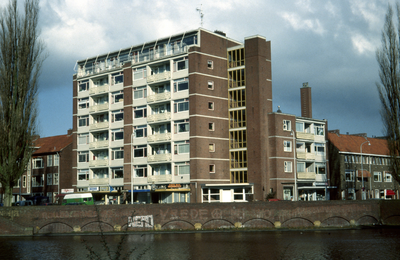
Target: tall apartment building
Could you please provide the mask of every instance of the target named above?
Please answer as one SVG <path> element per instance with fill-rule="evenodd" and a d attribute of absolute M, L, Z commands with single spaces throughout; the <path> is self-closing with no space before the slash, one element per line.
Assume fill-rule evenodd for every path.
<path fill-rule="evenodd" d="M 272 112 L 272 95 L 270 45 L 262 36 L 247 37 L 243 43 L 227 38 L 223 33 L 199 29 L 175 35 L 86 59 L 77 62 L 77 72 L 73 78 L 73 151 L 74 155 L 73 168 L 77 178 L 75 185 L 77 192 L 92 192 L 97 200 L 102 200 L 106 203 L 118 196 L 123 200 L 144 203 L 210 202 L 262 200 L 267 193 L 262 184 L 267 179 L 268 113 Z"/>

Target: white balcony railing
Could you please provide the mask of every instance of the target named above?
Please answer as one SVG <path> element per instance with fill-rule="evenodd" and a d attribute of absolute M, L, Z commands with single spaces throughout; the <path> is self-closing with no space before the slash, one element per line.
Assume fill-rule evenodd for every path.
<path fill-rule="evenodd" d="M 99 141 L 90 143 L 89 146 L 90 149 L 95 149 L 99 148 L 108 147 L 109 141 L 107 140 L 103 141 Z"/>
<path fill-rule="evenodd" d="M 89 89 L 89 94 L 97 94 L 105 92 L 108 92 L 109 86 L 108 84 L 106 85 L 94 87 Z"/>
<path fill-rule="evenodd" d="M 172 156 L 170 155 L 172 154 L 154 154 L 156 155 L 152 155 L 148 156 L 148 162 L 158 162 L 167 161 L 171 161 Z"/>
<path fill-rule="evenodd" d="M 298 175 L 298 179 L 302 179 L 315 180 L 316 174 L 315 172 L 298 172 L 297 175 Z"/>
<path fill-rule="evenodd" d="M 149 143 L 156 142 L 168 141 L 171 140 L 171 133 L 162 133 L 164 134 L 160 134 L 152 135 L 148 136 L 147 139 Z"/>
<path fill-rule="evenodd" d="M 92 106 L 89 108 L 89 112 L 96 112 L 101 111 L 108 110 L 109 106 L 108 107 L 108 103 L 106 103 L 104 104 L 96 105 Z"/>
<path fill-rule="evenodd" d="M 314 140 L 314 136 L 315 138 L 314 134 L 310 133 L 298 132 L 296 132 L 296 137 L 299 139 Z"/>
<path fill-rule="evenodd" d="M 107 178 L 97 178 L 93 179 L 90 179 L 89 181 L 89 185 L 104 185 L 109 184 L 109 179 Z"/>
<path fill-rule="evenodd" d="M 147 78 L 147 82 L 150 83 L 166 80 L 172 79 L 171 78 L 171 73 L 170 71 L 166 71 L 164 72 L 152 75 L 148 75 Z"/>
<path fill-rule="evenodd" d="M 167 113 L 163 113 L 150 115 L 147 117 L 147 122 L 154 122 L 170 120 L 171 118 L 171 112 L 165 112 Z"/>
<path fill-rule="evenodd" d="M 314 153 L 301 152 L 297 152 L 296 155 L 297 159 L 311 160 L 315 160 L 316 156 Z"/>
<path fill-rule="evenodd" d="M 148 176 L 148 183 L 152 183 L 155 182 L 153 183 L 166 182 L 171 182 L 172 180 L 172 175 L 156 175 L 152 176 Z"/>
<path fill-rule="evenodd" d="M 168 100 L 171 98 L 171 93 L 169 92 L 163 92 L 165 93 L 154 94 L 156 95 L 151 95 L 147 97 L 147 102 L 154 102 Z"/>
<path fill-rule="evenodd" d="M 102 122 L 98 123 L 95 123 L 90 125 L 89 128 L 90 130 L 94 130 L 103 128 L 107 128 L 109 126 L 109 122 Z"/>
<path fill-rule="evenodd" d="M 98 160 L 90 161 L 89 163 L 89 167 L 99 167 L 108 166 L 108 159 L 101 159 L 103 160 Z"/>

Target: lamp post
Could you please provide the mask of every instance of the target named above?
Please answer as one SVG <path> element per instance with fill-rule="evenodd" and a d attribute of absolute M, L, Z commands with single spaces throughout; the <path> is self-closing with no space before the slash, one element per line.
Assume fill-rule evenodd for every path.
<path fill-rule="evenodd" d="M 133 157 L 133 145 L 134 133 L 132 133 L 131 136 L 131 149 L 130 153 L 131 161 L 130 159 L 131 164 L 130 169 L 131 167 L 130 173 L 131 171 L 131 190 L 130 194 L 131 198 L 131 205 L 133 205 L 133 174 L 134 174 L 132 165 Z"/>
<path fill-rule="evenodd" d="M 297 178 L 296 174 L 297 170 L 296 160 L 296 156 L 295 152 L 296 152 L 295 136 L 295 132 L 292 130 L 291 129 L 291 134 L 293 137 L 293 163 L 294 181 L 294 191 L 293 198 L 294 196 L 294 201 L 296 201 L 298 200 L 297 191 Z"/>
<path fill-rule="evenodd" d="M 364 180 L 363 176 L 364 178 L 363 169 L 363 162 L 362 147 L 363 144 L 368 143 L 369 146 L 370 144 L 370 142 L 368 141 L 363 142 L 360 146 L 361 159 L 361 163 L 362 179 L 362 200 L 365 200 L 366 198 L 364 188 Z"/>

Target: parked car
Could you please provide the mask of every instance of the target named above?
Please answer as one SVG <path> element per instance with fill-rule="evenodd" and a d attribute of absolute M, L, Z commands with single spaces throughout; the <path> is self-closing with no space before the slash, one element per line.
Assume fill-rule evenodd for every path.
<path fill-rule="evenodd" d="M 24 201 L 17 201 L 15 204 L 15 206 L 31 206 L 35 205 L 32 203 L 34 202 L 30 200 L 26 200 Z"/>

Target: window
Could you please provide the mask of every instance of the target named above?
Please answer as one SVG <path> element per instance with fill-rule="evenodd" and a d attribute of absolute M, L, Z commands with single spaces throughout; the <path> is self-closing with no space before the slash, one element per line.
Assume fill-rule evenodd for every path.
<path fill-rule="evenodd" d="M 138 126 L 134 127 L 134 136 L 137 138 L 147 137 L 147 126 L 145 125 L 141 126 Z"/>
<path fill-rule="evenodd" d="M 174 111 L 175 113 L 179 112 L 188 111 L 189 109 L 189 100 L 187 99 L 180 99 L 182 100 L 178 100 L 174 101 Z"/>
<path fill-rule="evenodd" d="M 296 122 L 296 132 L 304 132 L 304 123 L 300 122 Z"/>
<path fill-rule="evenodd" d="M 89 152 L 87 151 L 81 151 L 83 152 L 79 152 L 78 155 L 78 162 L 89 162 Z"/>
<path fill-rule="evenodd" d="M 88 115 L 86 116 L 79 116 L 78 119 L 79 127 L 89 126 L 89 117 Z"/>
<path fill-rule="evenodd" d="M 26 188 L 26 183 L 27 177 L 25 174 L 23 177 L 22 187 L 25 188 Z"/>
<path fill-rule="evenodd" d="M 291 145 L 292 147 L 291 142 L 292 141 L 284 141 L 284 151 L 287 152 L 291 152 L 292 150 Z"/>
<path fill-rule="evenodd" d="M 47 166 L 50 167 L 48 166 L 53 166 L 53 155 L 48 155 L 47 158 Z"/>
<path fill-rule="evenodd" d="M 283 130 L 287 131 L 291 131 L 291 121 L 289 120 L 283 120 Z"/>
<path fill-rule="evenodd" d="M 112 171 L 112 175 L 114 179 L 118 179 L 123 178 L 123 168 L 113 168 Z"/>
<path fill-rule="evenodd" d="M 314 134 L 317 135 L 322 135 L 323 137 L 324 133 L 324 126 L 320 124 L 314 124 Z"/>
<path fill-rule="evenodd" d="M 96 85 L 98 87 L 108 85 L 108 76 L 106 77 L 99 78 L 93 81 L 94 85 Z"/>
<path fill-rule="evenodd" d="M 80 98 L 82 99 L 78 99 L 78 108 L 81 109 L 85 109 L 89 108 L 89 98 Z"/>
<path fill-rule="evenodd" d="M 43 174 L 39 176 L 34 176 L 32 179 L 32 186 L 35 187 L 42 187 L 44 184 L 44 178 Z"/>
<path fill-rule="evenodd" d="M 209 131 L 214 131 L 214 123 L 209 123 L 208 126 Z"/>
<path fill-rule="evenodd" d="M 185 58 L 182 58 L 174 60 L 173 67 L 174 65 L 174 71 L 178 71 L 183 70 L 188 68 L 188 57 L 183 57 Z"/>
<path fill-rule="evenodd" d="M 214 102 L 208 102 L 208 109 L 210 110 L 214 110 Z"/>
<path fill-rule="evenodd" d="M 140 146 L 134 146 L 134 157 L 136 158 L 147 157 L 147 147 L 146 145 L 142 145 Z"/>
<path fill-rule="evenodd" d="M 285 161 L 284 164 L 284 172 L 292 172 L 292 162 L 288 161 Z"/>
<path fill-rule="evenodd" d="M 43 159 L 41 158 L 36 158 L 34 159 L 33 160 L 33 167 L 34 169 L 43 168 Z"/>
<path fill-rule="evenodd" d="M 118 148 L 113 148 L 111 152 L 111 159 L 114 160 L 123 159 L 124 155 L 124 152 L 122 147 Z"/>
<path fill-rule="evenodd" d="M 209 152 L 215 152 L 215 144 L 209 144 Z"/>
<path fill-rule="evenodd" d="M 209 173 L 215 173 L 215 165 L 214 164 L 210 164 L 209 167 Z"/>
<path fill-rule="evenodd" d="M 123 91 L 121 90 L 122 91 L 113 92 L 111 95 L 112 100 L 112 104 L 123 102 Z"/>
<path fill-rule="evenodd" d="M 54 173 L 53 176 L 53 185 L 58 185 L 59 183 L 59 177 L 58 173 Z"/>
<path fill-rule="evenodd" d="M 52 174 L 50 173 L 51 174 L 47 174 L 47 186 L 52 185 L 53 185 L 52 180 Z"/>
<path fill-rule="evenodd" d="M 345 178 L 346 182 L 354 182 L 355 178 L 355 175 L 353 170 L 345 170 Z"/>
<path fill-rule="evenodd" d="M 174 92 L 182 91 L 184 90 L 188 90 L 189 86 L 189 83 L 188 78 L 185 78 L 181 79 L 175 80 L 173 84 L 174 84 Z"/>
<path fill-rule="evenodd" d="M 124 132 L 123 129 L 114 129 L 112 130 L 111 131 L 111 137 L 112 141 L 114 141 L 123 140 L 124 136 Z"/>
<path fill-rule="evenodd" d="M 389 172 L 385 172 L 385 182 L 392 182 L 392 176 Z"/>
<path fill-rule="evenodd" d="M 147 166 L 145 165 L 137 165 L 139 166 L 134 166 L 135 177 L 140 178 L 146 178 L 147 176 Z"/>
<path fill-rule="evenodd" d="M 214 90 L 214 81 L 208 81 L 208 89 L 210 90 Z"/>
<path fill-rule="evenodd" d="M 326 174 L 326 165 L 323 163 L 315 163 L 315 170 L 316 174 Z"/>
<path fill-rule="evenodd" d="M 213 61 L 209 60 L 208 59 L 207 64 L 208 69 L 213 69 Z"/>
<path fill-rule="evenodd" d="M 79 134 L 78 137 L 78 144 L 80 145 L 84 145 L 89 144 L 89 134 L 87 133 L 83 133 L 85 134 Z"/>
<path fill-rule="evenodd" d="M 111 78 L 112 80 L 112 85 L 114 85 L 118 84 L 123 83 L 123 73 L 122 71 L 117 73 L 112 74 Z"/>
<path fill-rule="evenodd" d="M 146 106 L 143 106 L 139 107 L 135 107 L 134 110 L 134 117 L 135 119 L 140 118 L 146 118 L 147 116 L 147 110 Z"/>
<path fill-rule="evenodd" d="M 189 120 L 178 120 L 180 121 L 175 121 L 174 124 L 174 133 L 178 133 L 189 132 Z"/>
<path fill-rule="evenodd" d="M 137 68 L 133 69 L 133 79 L 136 80 L 142 79 L 146 78 L 146 67 L 140 67 L 142 68 Z"/>
<path fill-rule="evenodd" d="M 89 80 L 85 80 L 83 81 L 79 81 L 79 92 L 88 91 L 89 89 Z"/>
<path fill-rule="evenodd" d="M 179 162 L 181 163 L 176 163 L 174 167 L 175 171 L 174 169 L 174 173 L 176 176 L 179 175 L 190 174 L 190 167 L 189 162 Z"/>
<path fill-rule="evenodd" d="M 305 166 L 305 162 L 297 162 L 297 172 L 306 172 Z"/>
<path fill-rule="evenodd" d="M 374 182 L 382 182 L 382 172 L 374 172 Z"/>
<path fill-rule="evenodd" d="M 78 180 L 89 180 L 89 170 L 87 169 L 80 169 L 82 170 L 78 170 Z"/>
<path fill-rule="evenodd" d="M 322 143 L 315 143 L 315 150 L 316 154 L 321 155 L 323 155 L 325 151 L 324 146 L 324 144 Z"/>
<path fill-rule="evenodd" d="M 112 111 L 111 118 L 112 122 L 116 122 L 124 120 L 123 119 L 123 110 L 115 110 L 117 111 Z"/>
<path fill-rule="evenodd" d="M 146 86 L 142 87 L 138 87 L 133 89 L 134 91 L 134 99 L 139 99 L 148 97 L 147 96 L 147 90 Z"/>
<path fill-rule="evenodd" d="M 60 155 L 56 154 L 54 156 L 54 166 L 59 166 L 59 156 Z"/>
<path fill-rule="evenodd" d="M 186 154 L 190 152 L 190 148 L 189 141 L 182 141 L 178 142 L 175 142 L 174 149 L 174 154 Z"/>

